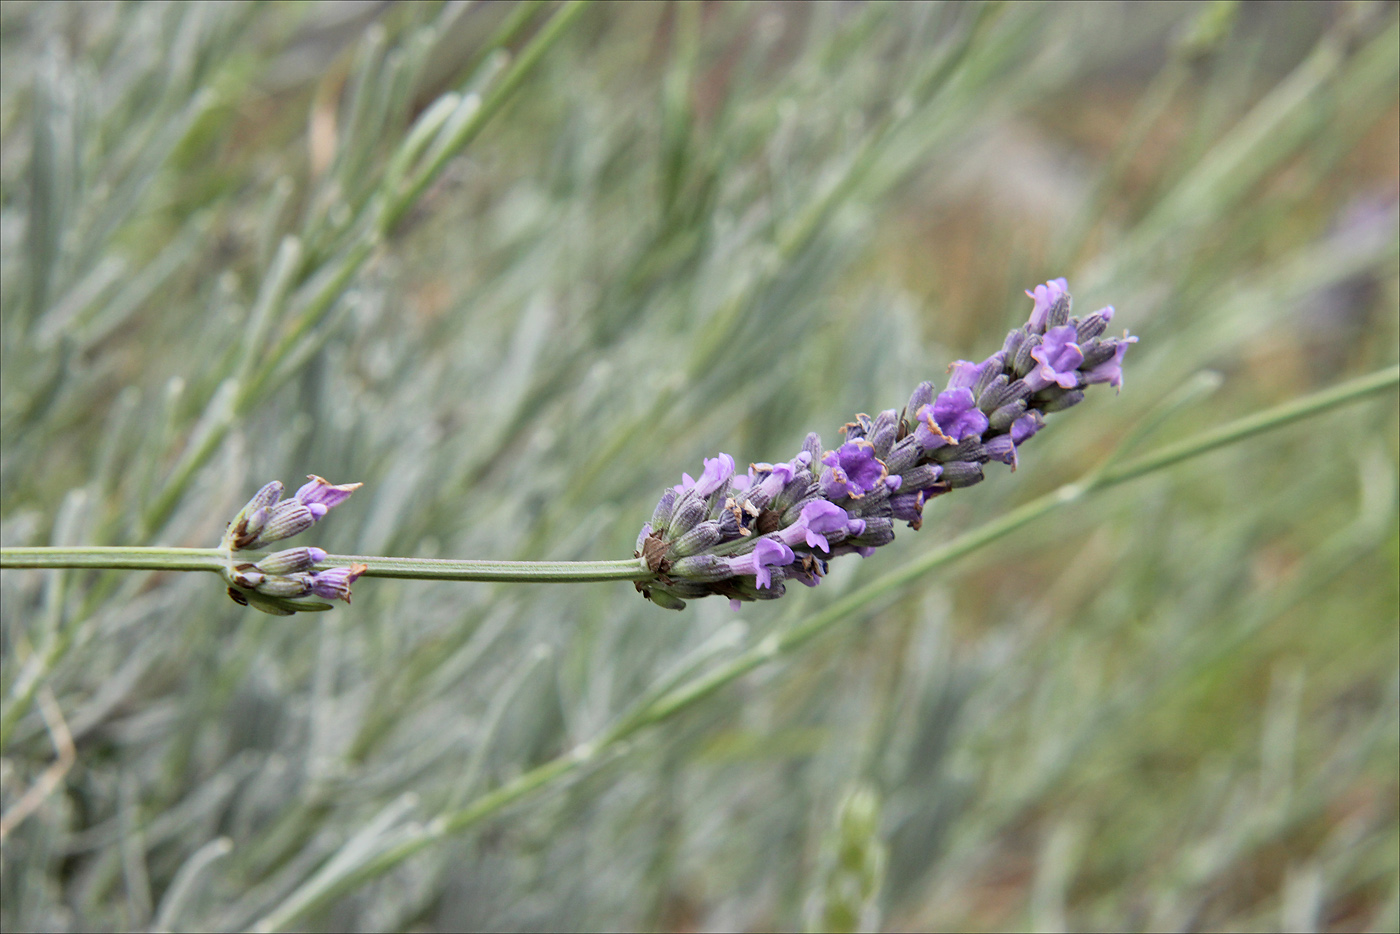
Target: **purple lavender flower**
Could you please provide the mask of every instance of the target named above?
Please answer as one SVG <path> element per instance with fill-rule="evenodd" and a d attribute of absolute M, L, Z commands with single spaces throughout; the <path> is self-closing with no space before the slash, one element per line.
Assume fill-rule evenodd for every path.
<path fill-rule="evenodd" d="M 990 440 L 985 444 L 983 449 L 990 459 L 1009 465 L 1013 471 L 1017 468 L 1017 456 L 1015 442 L 1010 434 L 1000 435 Z"/>
<path fill-rule="evenodd" d="M 880 484 L 887 475 L 885 466 L 875 455 L 873 445 L 863 440 L 845 442 L 841 447 L 824 455 L 821 462 L 829 469 L 822 471 L 821 482 L 823 493 L 834 499 L 842 497 L 860 498 Z"/>
<path fill-rule="evenodd" d="M 951 390 L 965 388 L 970 390 L 977 383 L 986 367 L 993 360 L 989 360 L 979 364 L 964 360 L 959 360 L 950 365 L 950 376 L 947 388 Z"/>
<path fill-rule="evenodd" d="M 1028 324 L 1033 332 L 1044 333 L 1050 312 L 1061 298 L 1068 296 L 1067 280 L 1061 277 L 1036 286 L 1034 290 L 1027 290 L 1026 295 L 1034 300 L 1035 304 Z"/>
<path fill-rule="evenodd" d="M 773 582 L 770 567 L 777 566 L 785 566 L 795 561 L 795 553 L 786 544 L 772 539 L 759 539 L 751 553 L 731 559 L 730 566 L 735 575 L 754 575 L 757 588 L 772 588 Z"/>
<path fill-rule="evenodd" d="M 962 387 L 946 390 L 938 395 L 933 404 L 933 417 L 946 435 L 957 441 L 961 441 L 970 436 L 979 435 L 986 430 L 988 423 L 987 417 L 976 407 L 976 403 L 970 388 Z"/>
<path fill-rule="evenodd" d="M 784 531 L 793 541 L 804 540 L 809 548 L 819 548 L 824 552 L 830 553 L 831 548 L 828 536 L 838 534 L 859 534 L 864 528 L 864 521 L 857 519 L 851 519 L 847 511 L 832 503 L 822 500 L 816 500 L 803 507 L 798 522 Z"/>
<path fill-rule="evenodd" d="M 1125 348 L 1137 338 L 1101 339 L 1115 311 L 1111 306 L 1082 319 L 1070 317 L 1070 297 L 1065 279 L 1054 279 L 1027 293 L 1035 302 L 1027 325 L 1010 332 L 1001 350 L 979 363 L 960 360 L 951 365 L 946 389 L 936 395 L 931 381 L 916 387 L 903 413 L 888 409 L 874 418 L 861 414 L 844 427 L 846 442 L 825 453 L 819 435 L 809 433 L 798 456 L 785 464 L 752 464 L 745 476 L 732 476 L 733 461 L 726 454 L 709 461 L 699 482 L 686 475 L 681 485 L 666 491 L 638 540 L 636 555 L 653 575 L 637 583 L 638 590 L 663 607 L 682 608 L 686 599 L 713 594 L 728 596 L 736 610 L 743 601 L 778 598 L 788 579 L 816 587 L 833 558 L 850 554 L 868 556 L 895 537 L 894 523 L 901 520 L 917 530 L 930 500 L 981 481 L 988 461 L 1017 467 L 1019 446 L 1044 427 L 1046 413 L 1064 410 L 1081 400 L 1088 385 L 1103 382 L 1120 387 Z"/>
<path fill-rule="evenodd" d="M 335 485 L 316 475 L 308 475 L 309 482 L 298 489 L 293 498 L 307 506 L 317 520 L 324 517 L 328 511 L 348 499 L 353 492 L 362 486 L 362 483 L 355 483 Z"/>
<path fill-rule="evenodd" d="M 1010 434 L 1013 444 L 1018 445 L 1036 434 L 1045 423 L 1037 411 L 1018 418 L 1011 427 Z"/>
<path fill-rule="evenodd" d="M 351 592 L 350 585 L 369 568 L 365 564 L 351 564 L 350 566 L 333 568 L 312 574 L 309 581 L 311 593 L 326 599 L 338 599 L 350 604 Z"/>
<path fill-rule="evenodd" d="M 682 476 L 682 483 L 672 488 L 679 494 L 694 488 L 697 496 L 703 499 L 727 483 L 734 474 L 735 460 L 729 455 L 720 453 L 716 458 L 704 458 L 704 470 L 698 481 L 685 472 Z"/>
<path fill-rule="evenodd" d="M 1053 328 L 1046 332 L 1043 342 L 1031 350 L 1031 356 L 1039 365 L 1025 377 L 1027 384 L 1037 391 L 1053 384 L 1057 384 L 1064 389 L 1074 389 L 1079 383 L 1078 369 L 1084 362 L 1084 355 L 1076 340 L 1077 328 L 1066 325 Z"/>
<path fill-rule="evenodd" d="M 1117 341 L 1114 347 L 1114 354 L 1112 358 L 1082 373 L 1083 383 L 1088 385 L 1106 382 L 1111 386 L 1121 391 L 1122 381 L 1121 363 L 1130 343 L 1136 343 L 1139 338 L 1130 336 Z"/>
<path fill-rule="evenodd" d="M 927 453 L 950 444 L 956 444 L 958 440 L 945 433 L 936 417 L 934 404 L 928 403 L 920 406 L 915 413 L 916 424 L 913 434 L 915 441 L 921 450 Z"/>

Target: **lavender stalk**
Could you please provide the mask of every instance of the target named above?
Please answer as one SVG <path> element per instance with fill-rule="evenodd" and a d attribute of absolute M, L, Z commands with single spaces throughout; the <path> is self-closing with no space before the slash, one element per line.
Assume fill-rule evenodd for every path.
<path fill-rule="evenodd" d="M 809 434 L 800 453 L 787 463 L 750 465 L 747 474 L 736 474 L 734 459 L 725 453 L 706 460 L 699 480 L 688 475 L 664 494 L 638 537 L 635 554 L 656 577 L 635 583 L 641 594 L 664 608 L 682 609 L 686 600 L 715 594 L 726 596 L 737 611 L 742 602 L 782 597 L 786 579 L 817 587 L 832 558 L 852 553 L 867 557 L 894 539 L 896 521 L 918 530 L 928 501 L 984 480 L 984 465 L 996 461 L 1016 469 L 1019 448 L 1045 426 L 1045 416 L 1079 404 L 1087 387 L 1101 383 L 1121 388 L 1123 356 L 1137 337 L 1103 337 L 1115 311 L 1110 305 L 1082 319 L 1070 316 L 1072 300 L 1065 279 L 1059 277 L 1026 293 L 1035 302 L 1027 324 L 1010 332 L 1002 349 L 979 363 L 955 361 L 946 388 L 937 394 L 931 381 L 919 384 L 903 411 L 885 410 L 873 418 L 862 413 L 842 428 L 846 440 L 836 449 L 824 450 L 819 434 Z"/>

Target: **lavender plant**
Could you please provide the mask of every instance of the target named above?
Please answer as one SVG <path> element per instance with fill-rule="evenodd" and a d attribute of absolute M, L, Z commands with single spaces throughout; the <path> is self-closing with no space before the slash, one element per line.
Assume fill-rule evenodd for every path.
<path fill-rule="evenodd" d="M 591 3 L 243 4 L 0 3 L 0 913 L 4 930 L 460 930 L 935 929 L 1396 929 L 1395 553 L 1396 230 L 1393 133 L 1400 26 L 1391 5 L 787 4 Z M 1141 337 L 1122 398 L 1094 390 L 1076 418 L 1047 417 L 1014 478 L 924 505 L 931 529 L 878 546 L 879 560 L 833 559 L 875 473 L 860 419 L 804 467 L 830 511 L 746 536 L 695 553 L 748 564 L 757 538 L 791 535 L 793 560 L 705 584 L 788 594 L 729 611 L 721 598 L 662 615 L 630 586 L 667 587 L 633 548 L 661 490 L 704 456 L 795 457 L 806 432 L 908 390 L 958 356 L 980 361 L 1024 315 L 1002 301 L 1044 270 L 1066 270 L 1080 298 L 1111 298 Z M 227 522 L 265 481 L 310 471 L 366 484 L 298 537 L 230 545 Z M 285 617 L 247 611 L 224 591 L 278 611 L 334 603 L 358 566 L 353 608 Z M 937 408 L 941 378 L 925 403 L 944 436 L 975 413 Z M 766 481 L 743 464 L 727 482 L 737 506 Z M 819 588 L 790 587 L 805 558 L 827 563 Z M 304 524 L 296 483 L 272 500 Z M 826 469 L 846 493 L 821 494 Z"/>
<path fill-rule="evenodd" d="M 1084 399 L 1084 389 L 1099 382 L 1121 388 L 1123 355 L 1137 337 L 1102 337 L 1116 310 L 1110 305 L 1081 319 L 1070 316 L 1072 298 L 1065 278 L 1057 278 L 1026 292 L 1035 302 L 1028 322 L 1009 334 L 1002 349 L 981 362 L 955 361 L 946 388 L 936 394 L 932 381 L 918 384 L 903 410 L 886 409 L 873 418 L 863 414 L 843 427 L 844 443 L 824 452 L 820 435 L 809 433 L 801 452 L 785 464 L 751 464 L 747 474 L 736 475 L 734 458 L 724 453 L 707 460 L 698 480 L 685 473 L 682 482 L 664 493 L 638 537 L 636 554 L 657 579 L 637 583 L 637 589 L 658 605 L 682 610 L 686 599 L 715 594 L 727 596 L 736 611 L 742 602 L 782 597 L 787 579 L 815 588 L 828 570 L 828 560 L 851 553 L 867 557 L 894 539 L 894 522 L 919 530 L 927 501 L 984 480 L 983 465 L 995 460 L 1015 470 L 1019 448 L 1043 427 L 1045 415 L 1072 407 Z"/>

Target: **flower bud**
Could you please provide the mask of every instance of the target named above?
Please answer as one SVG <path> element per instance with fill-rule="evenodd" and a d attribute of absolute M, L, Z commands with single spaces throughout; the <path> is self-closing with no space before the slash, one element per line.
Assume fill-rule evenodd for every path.
<path fill-rule="evenodd" d="M 1003 396 L 1011 380 L 1004 374 L 999 374 L 976 394 L 978 408 L 987 415 L 1004 404 Z"/>
<path fill-rule="evenodd" d="M 327 554 L 324 550 L 316 547 L 300 547 L 277 552 L 262 559 L 255 565 L 258 570 L 270 575 L 284 575 L 308 570 L 325 559 Z"/>
<path fill-rule="evenodd" d="M 295 597 L 304 595 L 311 592 L 311 586 L 308 575 L 297 575 L 293 577 L 283 576 L 266 577 L 255 589 L 260 593 L 275 597 Z"/>
<path fill-rule="evenodd" d="M 1011 369 L 1018 378 L 1026 376 L 1037 364 L 1031 353 L 1036 348 L 1043 342 L 1041 336 L 1037 334 L 1029 335 L 1020 345 L 1012 362 Z"/>
<path fill-rule="evenodd" d="M 275 507 L 252 547 L 292 537 L 310 528 L 317 521 L 310 508 L 298 500 L 293 499 L 284 501 Z"/>
<path fill-rule="evenodd" d="M 667 537 L 674 541 L 689 531 L 704 518 L 708 511 L 707 504 L 691 491 L 687 491 L 680 499 L 676 506 L 675 511 L 667 531 Z"/>
<path fill-rule="evenodd" d="M 702 554 L 678 559 L 672 563 L 668 576 L 703 582 L 712 582 L 732 578 L 734 574 L 726 560 L 718 556 L 707 554 Z"/>
<path fill-rule="evenodd" d="M 955 461 L 943 464 L 943 473 L 941 477 L 941 482 L 954 489 L 970 486 L 980 482 L 984 479 L 983 469 L 979 463 L 967 461 Z"/>
<path fill-rule="evenodd" d="M 1016 400 L 1015 402 L 1001 406 L 991 413 L 989 417 L 989 428 L 993 431 L 1000 432 L 1008 430 L 1013 423 L 1025 413 L 1026 405 L 1024 400 Z"/>
<path fill-rule="evenodd" d="M 682 536 L 672 544 L 671 555 L 682 556 L 692 555 L 706 550 L 719 542 L 723 538 L 719 521 L 710 520 L 698 524 L 689 532 Z"/>
<path fill-rule="evenodd" d="M 663 494 L 653 513 L 650 524 L 651 528 L 664 528 L 669 524 L 677 497 L 676 491 L 668 488 Z"/>
<path fill-rule="evenodd" d="M 1045 413 L 1051 413 L 1067 409 L 1083 401 L 1085 393 L 1081 390 L 1068 390 L 1052 388 L 1045 393 L 1046 401 L 1038 403 L 1038 408 Z"/>

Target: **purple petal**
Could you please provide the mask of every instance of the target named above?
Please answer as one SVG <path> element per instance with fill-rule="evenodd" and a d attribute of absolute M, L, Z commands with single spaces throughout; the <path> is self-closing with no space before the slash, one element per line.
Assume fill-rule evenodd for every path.
<path fill-rule="evenodd" d="M 1085 385 L 1106 382 L 1116 389 L 1121 389 L 1122 380 L 1121 364 L 1129 344 L 1137 342 L 1137 337 L 1127 337 L 1117 343 L 1113 358 L 1086 371 L 1082 374 Z"/>
<path fill-rule="evenodd" d="M 1061 296 L 1068 293 L 1067 280 L 1061 277 L 1035 287 L 1034 291 L 1026 290 L 1027 296 L 1034 299 L 1034 307 L 1029 320 L 1032 330 L 1043 331 L 1047 322 L 1049 313 Z"/>
<path fill-rule="evenodd" d="M 762 539 L 757 542 L 751 555 L 757 587 L 770 589 L 772 585 L 771 573 L 768 569 L 769 566 L 785 566 L 795 561 L 795 554 L 786 544 L 770 539 Z"/>
<path fill-rule="evenodd" d="M 964 388 L 971 389 L 981 377 L 984 365 L 964 360 L 959 360 L 950 365 L 950 377 L 947 388 L 950 390 Z"/>
<path fill-rule="evenodd" d="M 980 435 L 988 426 L 987 416 L 976 407 L 971 388 L 959 388 L 946 390 L 938 395 L 933 405 L 933 417 L 943 433 L 957 442 L 973 435 Z"/>
<path fill-rule="evenodd" d="M 365 564 L 353 564 L 344 568 L 334 568 L 311 575 L 311 589 L 314 594 L 329 599 L 340 599 L 350 603 L 350 585 L 368 569 Z"/>
<path fill-rule="evenodd" d="M 863 440 L 845 442 L 837 449 L 826 453 L 821 462 L 831 468 L 833 483 L 845 484 L 847 496 L 858 497 L 874 489 L 876 485 L 882 482 L 887 474 L 884 464 L 875 456 L 873 445 Z M 826 475 L 824 470 L 823 481 Z"/>
<path fill-rule="evenodd" d="M 1085 359 L 1082 351 L 1075 341 L 1077 336 L 1076 328 L 1067 325 L 1049 329 L 1041 345 L 1032 349 L 1031 356 L 1039 365 L 1028 378 L 1028 382 L 1038 390 L 1053 383 L 1067 389 L 1074 389 L 1078 384 L 1078 369 Z"/>
<path fill-rule="evenodd" d="M 352 493 L 364 484 L 356 483 L 334 485 L 316 475 L 309 475 L 310 482 L 299 488 L 293 498 L 307 505 L 318 518 L 350 497 Z M 318 511 L 317 506 L 325 507 Z"/>
<path fill-rule="evenodd" d="M 1010 465 L 1014 471 L 1017 465 L 1017 458 L 1015 444 L 1010 435 L 1001 435 L 985 443 L 984 450 L 991 459 Z"/>
<path fill-rule="evenodd" d="M 703 498 L 708 496 L 726 484 L 732 476 L 734 472 L 735 463 L 732 457 L 721 452 L 716 458 L 704 460 L 705 468 L 700 479 L 694 483 L 697 488 L 697 495 Z"/>
<path fill-rule="evenodd" d="M 1043 420 L 1037 412 L 1031 412 L 1015 421 L 1011 427 L 1010 436 L 1014 444 L 1019 445 L 1037 433 L 1043 425 Z"/>

